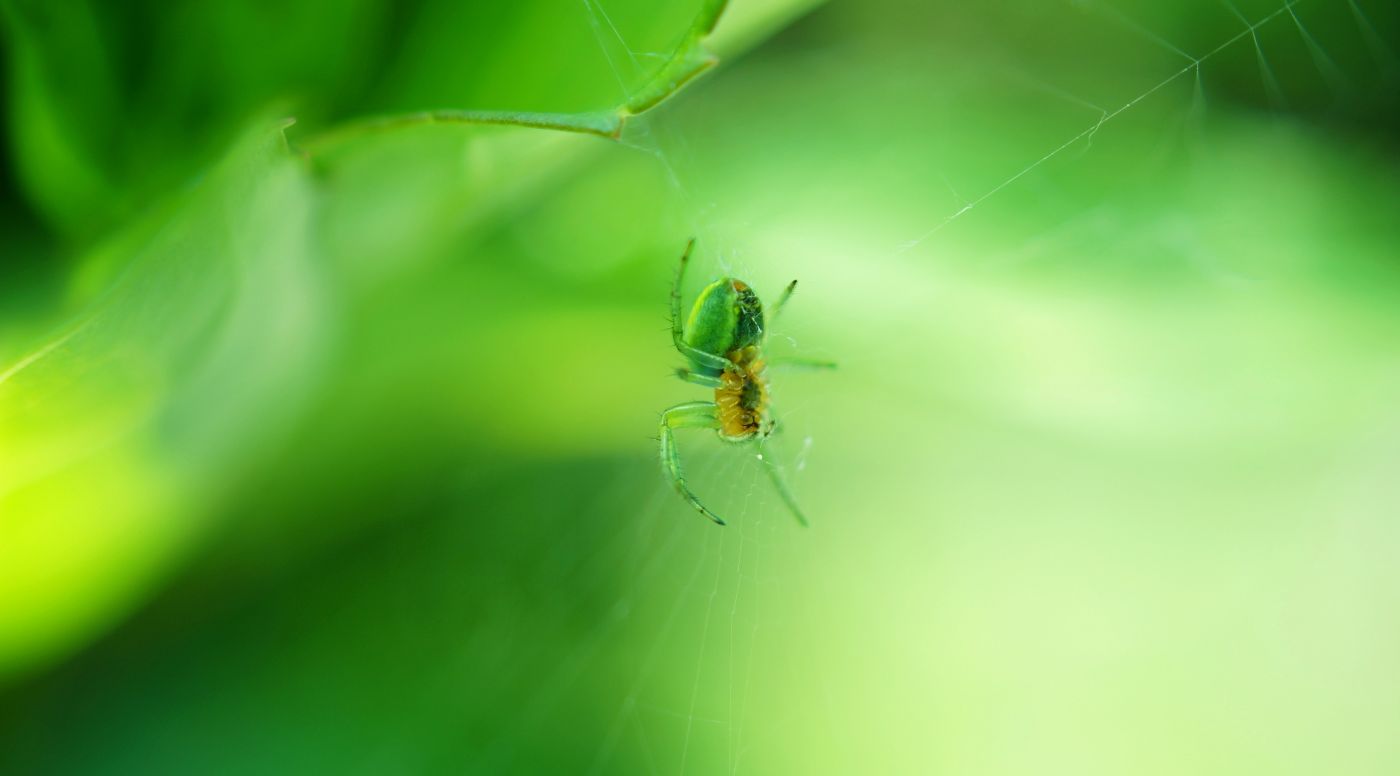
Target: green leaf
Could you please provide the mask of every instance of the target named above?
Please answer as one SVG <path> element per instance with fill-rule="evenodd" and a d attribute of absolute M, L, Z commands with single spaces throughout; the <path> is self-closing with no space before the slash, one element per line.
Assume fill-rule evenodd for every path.
<path fill-rule="evenodd" d="M 407 358 L 415 369 L 441 357 L 428 329 L 401 329 L 408 307 L 378 314 L 387 285 L 404 276 L 435 283 L 421 268 L 442 265 L 445 251 L 509 225 L 512 209 L 550 192 L 606 144 L 553 129 L 615 136 L 623 115 L 456 111 L 408 119 L 406 130 L 374 133 L 312 166 L 286 148 L 281 126 L 265 118 L 254 121 L 211 171 L 76 259 L 72 282 L 75 297 L 90 300 L 72 320 L 0 370 L 0 602 L 0 678 L 55 659 L 81 646 L 150 596 L 219 526 L 228 494 L 304 425 L 318 431 L 305 465 L 327 479 L 343 477 L 360 455 L 354 440 L 395 433 L 379 422 L 395 415 L 380 391 L 411 379 L 413 372 L 365 373 L 362 367 Z M 672 63 L 688 61 L 719 6 L 711 3 L 686 34 Z M 479 126 L 450 133 L 426 124 L 465 117 Z M 524 329 L 501 329 L 501 338 L 520 337 Z M 348 434 L 349 444 L 330 445 L 327 438 Z"/>
<path fill-rule="evenodd" d="M 324 320 L 310 231 L 313 196 L 304 170 L 282 150 L 280 132 L 268 124 L 251 132 L 176 210 L 155 224 L 140 224 L 112 241 L 127 257 L 111 287 L 78 318 L 0 373 L 0 602 L 0 673 L 72 647 L 145 595 L 210 517 L 206 505 L 225 479 L 281 429 L 312 383 Z"/>

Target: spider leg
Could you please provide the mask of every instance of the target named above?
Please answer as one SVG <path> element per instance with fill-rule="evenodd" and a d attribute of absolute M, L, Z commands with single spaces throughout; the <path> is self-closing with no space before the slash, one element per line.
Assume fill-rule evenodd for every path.
<path fill-rule="evenodd" d="M 696 240 L 692 237 L 688 242 L 677 268 L 670 299 L 673 342 L 677 350 L 690 361 L 696 365 L 721 371 L 740 371 L 737 365 L 728 358 L 699 350 L 684 342 L 684 332 L 681 317 L 681 288 L 685 270 Z"/>
<path fill-rule="evenodd" d="M 757 456 L 780 496 L 801 526 L 805 527 L 809 525 L 808 521 L 789 488 L 778 466 L 765 452 L 763 438 L 759 437 L 757 443 L 758 452 Z"/>
<path fill-rule="evenodd" d="M 766 363 L 771 366 L 786 366 L 809 369 L 836 369 L 836 363 L 829 361 L 792 357 L 767 358 Z M 773 306 L 768 318 L 769 327 L 776 321 L 794 292 L 798 281 L 794 279 L 783 291 Z"/>
<path fill-rule="evenodd" d="M 712 388 L 719 388 L 723 386 L 723 382 L 720 378 L 695 372 L 687 368 L 682 367 L 675 370 L 675 375 L 683 381 Z"/>
<path fill-rule="evenodd" d="M 680 428 L 717 428 L 719 423 L 717 416 L 717 406 L 712 402 L 688 402 L 671 407 L 662 413 L 660 425 L 660 457 L 664 473 L 677 492 L 694 508 L 719 525 L 725 525 L 725 521 L 705 507 L 690 489 L 685 481 L 672 430 Z"/>
<path fill-rule="evenodd" d="M 793 280 L 784 290 L 780 295 L 772 307 L 767 317 L 770 325 L 776 321 L 794 292 L 797 285 L 798 280 Z"/>
<path fill-rule="evenodd" d="M 837 369 L 836 362 L 816 359 L 811 359 L 792 357 L 775 357 L 766 360 L 767 365 L 778 367 L 793 367 L 801 369 L 826 370 Z"/>

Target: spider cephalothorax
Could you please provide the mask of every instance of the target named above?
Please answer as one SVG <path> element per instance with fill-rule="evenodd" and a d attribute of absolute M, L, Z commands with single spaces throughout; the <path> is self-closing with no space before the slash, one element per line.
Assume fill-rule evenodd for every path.
<path fill-rule="evenodd" d="M 718 408 L 719 432 L 721 437 L 729 441 L 746 441 L 765 431 L 767 416 L 768 393 L 766 380 L 763 375 L 765 364 L 759 356 L 755 346 L 728 353 L 729 358 L 739 367 L 739 371 L 726 370 L 720 377 L 721 385 L 715 389 L 715 402 Z"/>
<path fill-rule="evenodd" d="M 690 241 L 681 259 L 671 297 L 673 345 L 687 358 L 688 366 L 676 371 L 681 380 L 714 388 L 714 402 L 687 402 L 664 411 L 661 423 L 661 456 L 664 470 L 675 488 L 693 507 L 722 526 L 725 522 L 703 505 L 685 483 L 674 442 L 673 429 L 686 427 L 713 428 L 723 440 L 738 443 L 754 441 L 761 445 L 777 424 L 769 413 L 769 397 L 763 350 L 766 340 L 764 309 L 757 296 L 747 284 L 734 278 L 720 278 L 705 288 L 697 298 L 683 327 L 680 318 L 681 307 L 680 286 L 694 241 Z M 804 526 L 807 521 L 788 489 L 775 463 L 761 452 L 757 455 L 790 510 Z M 796 286 L 795 280 L 784 291 L 773 308 L 771 318 L 775 320 Z M 827 368 L 833 364 L 789 359 L 785 362 Z"/>

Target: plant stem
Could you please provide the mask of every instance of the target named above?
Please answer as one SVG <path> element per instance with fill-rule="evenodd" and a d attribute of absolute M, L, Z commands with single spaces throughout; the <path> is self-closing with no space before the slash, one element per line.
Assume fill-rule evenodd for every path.
<path fill-rule="evenodd" d="M 728 4 L 728 0 L 704 0 L 700 11 L 684 34 L 671 57 L 632 95 L 623 104 L 607 110 L 578 113 L 551 113 L 485 110 L 437 110 L 366 118 L 350 122 L 314 137 L 301 147 L 302 154 L 312 157 L 369 134 L 409 127 L 434 124 L 472 124 L 518 126 L 594 135 L 615 140 L 619 138 L 628 120 L 655 107 L 680 91 L 687 83 L 716 64 L 719 59 L 703 47 L 705 40 L 714 29 Z"/>

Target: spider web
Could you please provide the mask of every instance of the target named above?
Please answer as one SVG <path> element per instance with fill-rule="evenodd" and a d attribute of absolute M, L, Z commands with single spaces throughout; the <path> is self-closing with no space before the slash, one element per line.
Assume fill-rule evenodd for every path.
<path fill-rule="evenodd" d="M 852 723 L 862 692 L 834 672 L 810 670 L 811 662 L 833 664 L 836 658 L 794 662 L 792 645 L 824 646 L 794 635 L 820 636 L 824 630 L 817 602 L 842 600 L 837 575 L 818 571 L 840 565 L 832 543 L 811 536 L 835 529 L 821 519 L 859 522 L 865 515 L 819 508 L 812 532 L 796 531 L 747 451 L 723 448 L 694 432 L 679 438 L 688 477 L 703 499 L 732 524 L 717 531 L 683 507 L 658 477 L 642 507 L 629 507 L 631 480 L 608 496 L 637 517 L 600 556 L 621 558 L 622 595 L 615 607 L 616 617 L 599 623 L 531 705 L 536 719 L 544 719 L 565 694 L 582 692 L 582 679 L 591 672 L 614 673 L 620 682 L 589 685 L 604 725 L 586 773 L 635 772 L 665 774 L 796 772 L 768 735 L 777 730 L 805 741 L 822 757 L 802 763 L 801 772 L 853 772 L 869 761 Z M 954 204 L 944 210 L 932 194 L 900 211 L 883 225 L 896 239 L 854 242 L 855 249 L 898 258 L 909 253 L 925 258 L 954 227 L 975 221 L 989 206 L 1028 195 L 1054 196 L 1056 181 L 1047 172 L 1069 177 L 1120 124 L 1147 111 L 1164 118 L 1161 143 L 1149 155 L 1170 157 L 1206 141 L 1192 131 L 1211 113 L 1210 67 L 1220 59 L 1245 52 L 1257 62 L 1257 92 L 1276 122 L 1293 107 L 1270 49 L 1286 28 L 1307 51 L 1316 72 L 1338 101 L 1350 100 L 1357 89 L 1346 69 L 1310 29 L 1307 0 L 1248 7 L 1225 0 L 1218 9 L 1235 20 L 1234 27 L 1198 52 L 1138 14 L 1139 9 L 1099 1 L 1076 4 L 1075 23 L 1098 25 L 1111 40 L 1143 43 L 1146 76 L 1119 100 L 1045 80 L 1012 62 L 997 81 L 1059 103 L 1075 126 L 1047 144 L 1038 132 L 1024 145 L 1005 149 L 1002 174 L 966 174 L 954 163 L 932 175 Z M 801 246 L 789 237 L 766 237 L 761 215 L 746 217 L 703 181 L 700 130 L 688 129 L 685 120 L 662 117 L 636 122 L 622 143 L 661 169 L 685 215 L 677 231 L 698 236 L 702 251 L 689 279 L 692 285 L 719 273 L 741 276 L 803 273 L 768 266 L 769 255 L 801 255 L 801 250 L 769 251 L 760 248 Z M 632 48 L 602 0 L 579 0 L 584 16 L 624 93 L 660 55 Z M 1056 223 L 1012 235 L 1004 253 L 982 256 L 987 263 L 1032 261 L 1048 243 L 1107 227 L 1104 205 L 1094 202 Z M 803 378 L 794 390 L 778 385 L 788 434 L 782 455 L 800 496 L 807 492 L 803 465 L 813 448 L 815 403 L 800 396 L 813 382 Z M 1395 54 L 1361 3 L 1349 0 L 1354 37 L 1392 88 L 1396 82 Z M 777 688 L 806 686 L 804 701 L 820 707 L 801 709 L 792 731 L 766 717 L 785 708 Z M 800 352 L 798 341 L 781 332 L 774 338 Z M 916 78 L 936 83 L 938 72 L 919 72 Z M 1221 267 L 1203 267 L 1203 273 L 1229 274 Z"/>
<path fill-rule="evenodd" d="M 99 772 L 205 760 L 237 739 L 246 771 L 287 769 L 289 752 L 333 770 L 693 774 L 848 773 L 1388 773 L 1400 771 L 1400 647 L 1395 628 L 1400 381 L 1394 268 L 1396 180 L 1393 138 L 1367 138 L 1347 118 L 1394 109 L 1399 80 L 1392 11 L 1377 0 L 1205 0 L 1186 26 L 1146 0 L 907 4 L 919 23 L 877 17 L 907 9 L 875 1 L 831 4 L 632 123 L 620 146 L 572 136 L 664 183 L 657 226 L 678 252 L 689 235 L 700 241 L 685 297 L 720 273 L 744 277 L 768 300 L 794 276 L 803 282 L 771 344 L 775 352 L 839 360 L 838 373 L 773 372 L 782 435 L 773 449 L 814 523 L 798 529 L 748 448 L 726 446 L 698 430 L 677 434 L 688 478 L 700 497 L 731 524 L 720 530 L 695 513 L 664 483 L 648 431 L 663 403 L 613 402 L 605 412 L 645 418 L 621 454 L 578 432 L 563 449 L 528 445 L 447 473 L 428 472 L 361 508 L 410 516 L 221 606 L 211 622 L 190 617 L 203 586 L 60 677 L 41 705 L 4 718 L 15 748 L 51 748 L 59 728 L 74 734 L 57 759 Z M 664 55 L 640 44 L 620 0 L 559 4 L 595 43 L 623 95 Z M 655 377 L 675 403 L 705 394 L 666 375 L 676 359 L 662 325 L 674 253 L 654 256 Z M 582 374 L 606 387 L 616 376 L 561 369 L 523 370 L 540 404 L 575 395 Z M 521 341 L 553 345 L 559 327 L 536 320 L 542 330 Z M 538 133 L 502 129 L 505 139 L 538 142 Z M 734 0 L 731 17 L 766 0 Z M 517 377 L 506 347 L 500 373 Z"/>
<path fill-rule="evenodd" d="M 792 524 L 774 497 L 750 447 L 727 449 L 705 434 L 682 433 L 679 442 L 688 477 L 709 505 L 735 520 L 727 529 L 715 531 L 677 506 L 670 488 L 658 484 L 659 502 L 644 513 L 644 519 L 674 523 L 679 510 L 683 519 L 667 540 L 682 543 L 681 553 L 695 556 L 678 564 L 687 571 L 670 581 L 677 583 L 651 601 L 654 614 L 634 637 L 640 653 L 634 676 L 624 681 L 621 699 L 611 699 L 617 710 L 586 772 L 596 774 L 618 772 L 621 751 L 641 752 L 638 771 L 650 773 L 690 773 L 737 772 L 753 742 L 744 737 L 755 673 L 773 668 L 759 641 L 762 630 L 782 624 L 781 602 L 786 596 L 784 577 L 773 570 L 772 557 L 787 553 L 782 539 Z M 685 134 L 662 122 L 637 122 L 622 142 L 627 148 L 656 161 L 688 221 L 683 230 L 697 237 L 701 246 L 683 291 L 686 301 L 713 275 L 747 276 L 748 267 L 721 230 L 707 221 L 714 204 L 701 202 L 680 170 L 690 158 Z M 598 42 L 625 94 L 662 55 L 633 50 L 599 0 L 581 0 Z M 779 420 L 788 427 L 793 409 Z M 801 470 L 800 460 L 788 469 Z M 812 442 L 806 437 L 803 454 Z"/>

